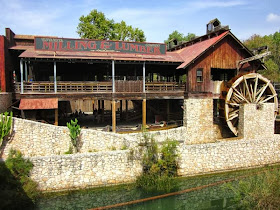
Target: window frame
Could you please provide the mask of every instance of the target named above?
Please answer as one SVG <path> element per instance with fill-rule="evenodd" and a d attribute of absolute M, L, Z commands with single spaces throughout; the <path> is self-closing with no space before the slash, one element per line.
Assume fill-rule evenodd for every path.
<path fill-rule="evenodd" d="M 201 83 L 203 82 L 203 68 L 197 68 L 196 71 L 196 82 Z"/>

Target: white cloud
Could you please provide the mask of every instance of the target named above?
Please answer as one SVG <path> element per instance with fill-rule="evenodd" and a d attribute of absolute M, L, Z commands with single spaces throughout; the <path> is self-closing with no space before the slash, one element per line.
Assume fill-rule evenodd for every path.
<path fill-rule="evenodd" d="M 190 4 L 194 9 L 198 9 L 215 8 L 222 8 L 238 6 L 246 5 L 247 3 L 245 1 L 237 0 L 234 0 L 230 1 L 196 1 Z"/>
<path fill-rule="evenodd" d="M 280 22 L 280 15 L 275 14 L 273 13 L 269 13 L 271 14 L 267 15 L 266 20 L 269 22 Z"/>

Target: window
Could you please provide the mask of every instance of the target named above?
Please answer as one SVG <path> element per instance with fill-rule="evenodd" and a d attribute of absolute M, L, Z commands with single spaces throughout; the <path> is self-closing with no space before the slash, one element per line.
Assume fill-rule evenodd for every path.
<path fill-rule="evenodd" d="M 197 76 L 196 74 L 197 80 L 197 82 L 203 82 L 203 68 L 198 68 L 197 71 Z"/>

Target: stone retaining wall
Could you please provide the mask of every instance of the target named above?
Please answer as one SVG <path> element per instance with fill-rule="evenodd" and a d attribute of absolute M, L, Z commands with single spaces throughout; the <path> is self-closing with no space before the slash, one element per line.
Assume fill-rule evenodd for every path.
<path fill-rule="evenodd" d="M 34 157 L 30 159 L 34 165 L 31 176 L 32 179 L 39 183 L 39 189 L 46 191 L 63 190 L 79 188 L 86 188 L 96 186 L 103 186 L 115 184 L 128 183 L 135 181 L 136 177 L 140 175 L 142 171 L 142 167 L 139 161 L 134 160 L 130 158 L 130 152 L 127 150 L 120 151 L 102 152 L 81 154 L 63 155 L 59 155 L 40 157 Z"/>
<path fill-rule="evenodd" d="M 7 111 L 8 107 L 11 106 L 12 102 L 12 94 L 10 93 L 5 92 L 1 92 L 0 95 L 0 113 L 2 113 L 6 111 Z"/>
<path fill-rule="evenodd" d="M 178 172 L 180 176 L 186 176 L 200 174 L 238 169 L 252 167 L 262 166 L 266 164 L 270 164 L 280 162 L 280 136 L 275 134 L 274 138 L 266 139 L 252 139 L 250 140 L 246 139 L 230 141 L 225 141 L 214 143 L 191 145 L 183 145 L 180 149 L 179 171 Z"/>
<path fill-rule="evenodd" d="M 8 142 L 4 142 L 2 146 L 2 151 L 0 155 L 4 160 L 7 156 L 9 151 L 12 148 L 19 150 L 27 157 L 57 155 L 64 154 L 69 148 L 70 144 L 69 129 L 65 126 L 56 126 L 17 118 L 13 118 L 13 131 Z M 100 131 L 88 129 L 81 129 L 81 133 L 78 148 L 81 153 L 107 151 L 136 147 L 143 139 L 143 133 L 120 134 L 109 132 Z M 166 130 L 150 132 L 146 134 L 154 137 L 156 141 L 161 142 L 167 138 L 171 138 L 180 141 L 184 141 L 186 138 L 186 128 L 184 127 L 177 128 Z"/>

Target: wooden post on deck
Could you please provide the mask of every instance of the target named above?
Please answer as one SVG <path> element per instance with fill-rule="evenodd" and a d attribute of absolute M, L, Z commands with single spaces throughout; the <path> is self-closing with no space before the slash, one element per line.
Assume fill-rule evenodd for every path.
<path fill-rule="evenodd" d="M 146 99 L 143 99 L 142 104 L 142 129 L 145 130 L 146 128 Z"/>
<path fill-rule="evenodd" d="M 114 100 L 112 100 L 112 132 L 116 132 L 116 101 Z"/>
<path fill-rule="evenodd" d="M 58 108 L 56 108 L 55 111 L 55 121 L 54 125 L 58 126 Z"/>

